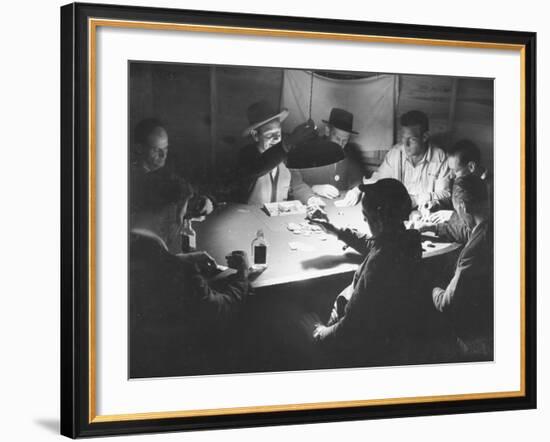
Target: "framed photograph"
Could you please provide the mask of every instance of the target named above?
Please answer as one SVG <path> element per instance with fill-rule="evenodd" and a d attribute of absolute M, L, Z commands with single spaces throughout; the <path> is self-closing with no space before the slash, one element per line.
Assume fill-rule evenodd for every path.
<path fill-rule="evenodd" d="M 61 434 L 72 438 L 121 434 L 241 427 L 536 408 L 536 246 L 535 33 L 88 4 L 71 4 L 61 7 Z"/>

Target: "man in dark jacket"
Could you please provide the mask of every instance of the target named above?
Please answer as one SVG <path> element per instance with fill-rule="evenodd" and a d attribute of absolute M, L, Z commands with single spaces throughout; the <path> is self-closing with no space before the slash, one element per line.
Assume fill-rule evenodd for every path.
<path fill-rule="evenodd" d="M 453 189 L 453 207 L 462 221 L 469 229 L 467 242 L 458 258 L 454 274 L 446 288 L 435 287 L 432 292 L 433 301 L 435 308 L 446 316 L 457 337 L 460 349 L 466 357 L 473 359 L 491 360 L 493 355 L 493 236 L 490 217 L 488 213 L 488 196 L 486 183 L 473 173 L 456 179 Z"/>
<path fill-rule="evenodd" d="M 292 197 L 308 205 L 325 205 L 322 198 L 335 199 L 343 192 L 351 189 L 360 184 L 363 176 L 359 147 L 355 144 L 350 142 L 351 136 L 359 134 L 353 128 L 353 114 L 343 109 L 333 108 L 330 114 L 329 120 L 322 120 L 326 125 L 326 139 L 338 145 L 344 151 L 345 157 L 337 163 L 324 166 L 305 169 L 291 169 L 291 189 Z"/>
<path fill-rule="evenodd" d="M 162 186 L 154 187 L 142 193 L 136 205 L 129 241 L 129 268 L 130 350 L 129 365 L 130 377 L 167 376 L 210 373 L 220 361 L 218 350 L 223 347 L 223 338 L 232 319 L 238 311 L 248 293 L 248 261 L 245 254 L 231 256 L 227 263 L 238 271 L 218 285 L 210 283 L 208 277 L 218 268 L 213 259 L 205 252 L 175 255 L 169 252 L 166 243 L 165 218 L 178 214 L 171 222 L 181 224 L 184 217 L 193 217 L 186 211 L 191 205 L 189 195 L 182 198 L 178 182 L 167 182 Z"/>
<path fill-rule="evenodd" d="M 316 221 L 328 231 L 366 257 L 356 272 L 351 285 L 338 296 L 327 326 L 318 324 L 313 333 L 314 339 L 324 344 L 329 352 L 336 356 L 338 362 L 346 364 L 388 362 L 394 358 L 403 339 L 414 326 L 415 280 L 421 259 L 422 250 L 419 232 L 415 230 L 405 230 L 403 222 L 411 212 L 411 200 L 403 184 L 394 179 L 382 179 L 373 184 L 359 186 L 364 195 L 362 199 L 363 213 L 372 233 L 370 238 L 348 229 L 339 229 L 325 221 Z"/>

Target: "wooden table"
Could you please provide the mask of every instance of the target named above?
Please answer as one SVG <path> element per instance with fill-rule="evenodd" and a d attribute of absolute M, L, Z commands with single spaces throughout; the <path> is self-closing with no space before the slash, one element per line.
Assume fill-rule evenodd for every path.
<path fill-rule="evenodd" d="M 253 280 L 252 284 L 254 288 L 266 287 L 340 274 L 354 272 L 364 258 L 351 248 L 343 249 L 344 244 L 333 236 L 313 233 L 308 236 L 291 232 L 287 227 L 289 222 L 300 223 L 305 220 L 305 214 L 270 217 L 260 207 L 230 203 L 218 208 L 203 222 L 193 224 L 197 234 L 197 249 L 209 252 L 219 264 L 226 264 L 225 255 L 234 250 L 245 250 L 251 258 L 251 244 L 258 230 L 262 229 L 268 244 L 268 268 Z M 342 208 L 336 208 L 330 200 L 326 208 L 330 221 L 339 227 L 350 227 L 368 233 L 368 225 L 363 219 L 360 205 Z M 460 245 L 451 243 L 423 241 L 423 257 L 427 258 L 447 253 L 456 250 Z M 306 250 L 291 250 L 290 242 L 300 242 Z"/>

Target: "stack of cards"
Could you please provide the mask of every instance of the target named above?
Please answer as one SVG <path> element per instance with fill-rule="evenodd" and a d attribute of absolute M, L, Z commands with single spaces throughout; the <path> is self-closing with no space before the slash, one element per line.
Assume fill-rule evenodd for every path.
<path fill-rule="evenodd" d="M 291 222 L 287 224 L 287 229 L 294 233 L 294 234 L 308 236 L 312 234 L 319 234 L 324 233 L 322 228 L 320 226 L 304 221 L 305 222 L 297 223 Z"/>

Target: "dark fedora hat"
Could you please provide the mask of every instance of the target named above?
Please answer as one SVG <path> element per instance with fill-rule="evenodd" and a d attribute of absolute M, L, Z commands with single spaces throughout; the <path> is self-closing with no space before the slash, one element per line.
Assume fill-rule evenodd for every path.
<path fill-rule="evenodd" d="M 277 119 L 281 122 L 288 116 L 289 112 L 285 107 L 279 111 L 268 102 L 265 99 L 250 105 L 247 110 L 247 115 L 250 126 L 245 129 L 242 134 L 243 136 L 247 136 L 254 130 L 275 119 Z"/>
<path fill-rule="evenodd" d="M 352 130 L 353 124 L 353 114 L 343 109 L 337 108 L 333 108 L 331 111 L 330 116 L 328 121 L 322 120 L 323 122 L 328 124 L 338 129 L 354 134 L 358 134 L 358 132 Z"/>

